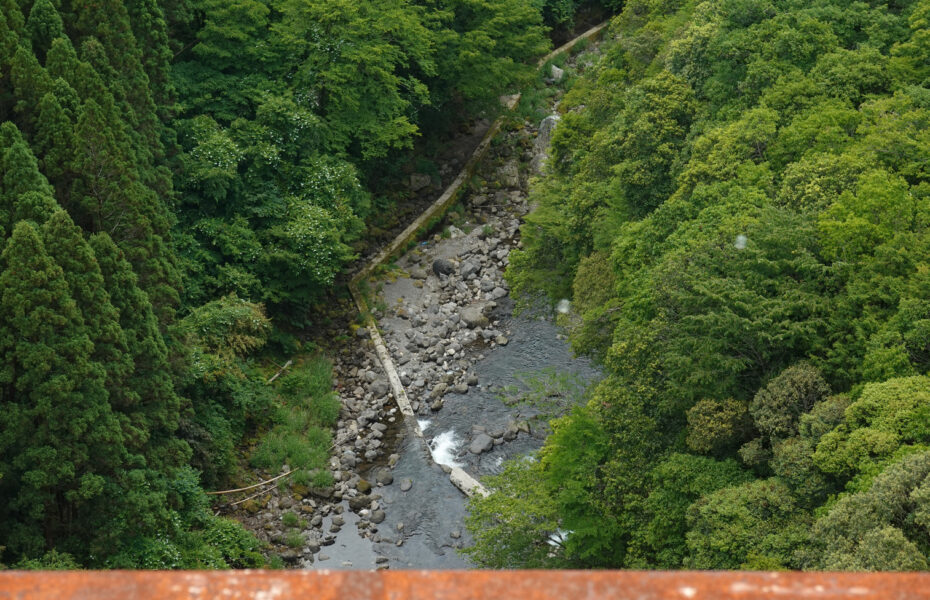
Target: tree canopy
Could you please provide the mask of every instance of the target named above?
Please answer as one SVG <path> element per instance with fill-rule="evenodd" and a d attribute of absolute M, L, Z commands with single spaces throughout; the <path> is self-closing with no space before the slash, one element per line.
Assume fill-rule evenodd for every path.
<path fill-rule="evenodd" d="M 546 518 L 523 544 L 540 546 L 579 504 L 592 507 L 612 526 L 571 533 L 541 566 L 734 569 L 927 569 L 928 552 L 920 508 L 927 411 L 928 195 L 926 144 L 929 98 L 926 0 L 868 3 L 722 0 L 664 3 L 634 0 L 614 19 L 600 61 L 575 82 L 559 107 L 562 118 L 554 133 L 547 171 L 530 193 L 537 206 L 522 229 L 523 248 L 512 254 L 508 275 L 518 292 L 573 299 L 580 318 L 571 333 L 574 349 L 600 359 L 607 374 L 585 412 L 566 417 L 607 433 L 607 451 L 585 469 L 562 480 L 567 464 L 551 464 L 531 486 L 509 486 L 473 503 L 472 527 L 478 531 L 540 502 L 536 496 L 554 487 L 577 490 L 570 502 L 549 491 Z M 542 452 L 557 460 L 588 442 L 581 438 L 549 440 Z M 502 547 L 493 565 L 522 565 L 522 555 Z M 479 535 L 473 555 L 483 562 L 488 542 Z M 583 551 L 587 546 L 604 548 L 596 557 Z"/>
<path fill-rule="evenodd" d="M 266 385 L 260 363 L 277 350 L 296 348 L 359 249 L 369 223 L 394 213 L 394 199 L 378 196 L 386 172 L 398 188 L 418 140 L 498 110 L 498 96 L 532 78 L 534 61 L 550 47 L 546 25 L 569 22 L 577 4 L 507 0 L 98 0 L 2 0 L 0 14 L 0 414 L 0 563 L 27 568 L 213 568 L 263 566 L 257 540 L 237 524 L 214 516 L 201 487 L 234 483 L 246 438 L 267 436 L 251 462 L 272 470 L 289 460 L 303 480 L 328 478 L 326 447 L 340 408 L 331 391 L 331 365 L 318 355 L 274 385 Z M 303 459 L 267 449 L 279 441 L 297 447 L 315 443 Z M 300 431 L 285 431 L 284 424 L 300 422 Z"/>

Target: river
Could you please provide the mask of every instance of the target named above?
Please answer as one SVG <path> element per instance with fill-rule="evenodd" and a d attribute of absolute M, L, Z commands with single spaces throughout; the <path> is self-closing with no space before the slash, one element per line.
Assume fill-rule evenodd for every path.
<path fill-rule="evenodd" d="M 372 540 L 362 538 L 348 519 L 334 545 L 324 548 L 322 554 L 329 559 L 314 563 L 315 568 L 374 568 L 381 563 L 393 569 L 459 569 L 473 566 L 457 550 L 471 542 L 464 524 L 468 498 L 450 483 L 448 475 L 435 463 L 460 466 L 476 477 L 497 473 L 502 461 L 533 452 L 542 445 L 544 428 L 532 418 L 540 412 L 532 407 L 507 405 L 502 398 L 507 395 L 500 388 L 522 388 L 528 375 L 541 372 L 558 373 L 580 381 L 593 382 L 600 378 L 597 369 L 586 358 L 575 358 L 552 318 L 539 311 L 513 314 L 513 302 L 506 298 L 491 316 L 500 319 L 499 327 L 510 332 L 509 344 L 488 349 L 473 367 L 480 383 L 465 394 L 447 393 L 442 410 L 419 418 L 425 437 L 421 440 L 410 430 L 401 436 L 394 451 L 400 456 L 393 470 L 394 483 L 376 489 L 387 515 Z M 476 425 L 488 431 L 504 428 L 511 422 L 530 421 L 532 434 L 521 433 L 512 441 L 503 443 L 482 454 L 472 454 L 465 443 Z M 401 484 L 407 478 L 412 484 L 408 492 L 401 491 Z M 426 451 L 428 441 L 432 449 L 432 458 Z"/>

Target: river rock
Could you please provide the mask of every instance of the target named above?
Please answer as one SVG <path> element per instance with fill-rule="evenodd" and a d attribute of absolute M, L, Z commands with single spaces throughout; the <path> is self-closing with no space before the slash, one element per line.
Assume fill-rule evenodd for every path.
<path fill-rule="evenodd" d="M 327 499 L 332 497 L 334 492 L 333 487 L 313 487 L 315 488 L 310 488 L 309 492 L 314 495 L 323 498 Z"/>
<path fill-rule="evenodd" d="M 408 272 L 411 279 L 418 280 L 425 280 L 428 275 L 426 271 L 420 267 L 412 267 Z"/>
<path fill-rule="evenodd" d="M 313 527 L 320 527 L 322 523 L 322 516 L 319 514 L 315 514 L 311 519 L 309 524 Z"/>
<path fill-rule="evenodd" d="M 410 478 L 404 478 L 400 484 L 400 489 L 403 493 L 409 491 L 412 487 L 413 483 Z"/>
<path fill-rule="evenodd" d="M 382 379 L 378 379 L 369 386 L 369 390 L 376 398 L 386 396 L 390 389 L 390 386 L 388 382 Z"/>
<path fill-rule="evenodd" d="M 512 441 L 517 438 L 519 431 L 518 427 L 515 423 L 511 422 L 508 426 L 507 430 L 503 433 L 503 439 L 506 441 Z"/>
<path fill-rule="evenodd" d="M 372 523 L 379 524 L 384 521 L 386 516 L 384 510 L 378 509 L 371 512 L 370 520 Z"/>
<path fill-rule="evenodd" d="M 368 495 L 361 495 L 349 499 L 348 502 L 351 510 L 358 511 L 369 507 L 372 501 L 372 497 Z"/>
<path fill-rule="evenodd" d="M 432 184 L 432 180 L 430 175 L 419 173 L 413 173 L 410 177 L 410 189 L 415 192 L 423 189 Z"/>
<path fill-rule="evenodd" d="M 506 296 L 507 296 L 508 292 L 503 288 L 498 286 L 493 289 L 492 291 L 487 294 L 487 298 L 491 300 L 497 300 Z"/>
<path fill-rule="evenodd" d="M 519 170 L 518 163 L 511 161 L 499 168 L 497 172 L 497 177 L 503 186 L 513 188 L 519 187 L 520 183 Z"/>
<path fill-rule="evenodd" d="M 555 65 L 551 65 L 551 78 L 553 82 L 561 82 L 564 76 L 564 70 L 560 68 Z"/>
<path fill-rule="evenodd" d="M 473 304 L 461 309 L 459 314 L 463 322 L 470 328 L 480 327 L 484 327 L 489 324 L 489 320 L 484 314 L 485 305 L 479 304 Z"/>
<path fill-rule="evenodd" d="M 381 468 L 376 471 L 375 475 L 375 479 L 378 484 L 383 485 L 390 485 L 393 481 L 393 475 L 390 469 L 385 468 Z"/>
<path fill-rule="evenodd" d="M 472 259 L 464 261 L 460 269 L 460 273 L 463 278 L 466 278 L 471 275 L 476 273 L 481 270 L 481 265 L 479 261 Z"/>
<path fill-rule="evenodd" d="M 481 433 L 475 437 L 469 447 L 469 451 L 474 454 L 480 454 L 490 449 L 493 444 L 493 440 L 488 434 Z"/>
<path fill-rule="evenodd" d="M 452 275 L 455 271 L 455 264 L 448 260 L 439 258 L 433 261 L 432 266 L 432 270 L 437 276 L 442 275 Z"/>

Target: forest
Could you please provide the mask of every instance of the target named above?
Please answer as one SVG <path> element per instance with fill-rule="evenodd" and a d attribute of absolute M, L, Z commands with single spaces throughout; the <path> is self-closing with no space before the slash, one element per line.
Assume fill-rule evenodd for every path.
<path fill-rule="evenodd" d="M 670 2 L 630 0 L 613 23 L 604 58 L 565 96 L 546 176 L 531 191 L 538 208 L 523 225 L 523 250 L 513 257 L 508 275 L 518 290 L 572 300 L 576 316 L 566 320 L 575 350 L 601 360 L 606 376 L 571 414 L 559 420 L 536 460 L 517 460 L 489 482 L 491 497 L 473 501 L 470 528 L 478 540 L 470 555 L 482 566 L 668 569 L 926 570 L 930 564 L 930 122 L 930 1 L 722 0 Z"/>
<path fill-rule="evenodd" d="M 325 352 L 311 341 L 333 295 L 342 294 L 348 268 L 405 202 L 408 175 L 424 167 L 424 143 L 445 140 L 463 123 L 497 114 L 499 96 L 533 84 L 537 63 L 585 5 L 614 13 L 598 62 L 569 84 L 544 175 L 534 182 L 520 250 L 513 253 L 508 274 L 515 296 L 571 300 L 572 313 L 561 317 L 577 353 L 593 357 L 607 374 L 573 411 L 552 423 L 552 433 L 533 460 L 515 460 L 485 482 L 492 494 L 471 502 L 469 558 L 481 567 L 681 569 L 926 570 L 930 562 L 930 0 L 601 0 L 0 0 L 0 568 L 239 568 L 268 566 L 257 539 L 234 520 L 217 515 L 206 492 L 237 484 L 244 468 L 293 469 L 296 483 L 326 486 L 331 432 L 340 410 Z M 272 384 L 267 384 L 271 360 L 300 353 L 302 360 Z"/>
<path fill-rule="evenodd" d="M 367 228 L 385 218 L 402 198 L 385 192 L 403 178 L 419 138 L 444 135 L 459 123 L 493 111 L 499 96 L 532 76 L 532 63 L 550 48 L 549 30 L 570 27 L 578 2 L 568 0 L 0 0 L 0 564 L 15 568 L 227 568 L 265 565 L 256 540 L 235 521 L 216 516 L 204 491 L 237 481 L 244 447 L 252 448 L 251 465 L 278 469 L 289 461 L 299 482 L 325 484 L 328 438 L 339 409 L 325 359 L 312 359 L 266 386 L 263 357 L 307 350 L 320 305 L 338 288 L 347 266 L 364 246 Z"/>

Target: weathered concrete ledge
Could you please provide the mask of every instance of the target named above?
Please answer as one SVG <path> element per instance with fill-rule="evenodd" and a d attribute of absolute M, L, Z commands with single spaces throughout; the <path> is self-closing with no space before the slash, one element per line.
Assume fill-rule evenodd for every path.
<path fill-rule="evenodd" d="M 570 51 L 580 42 L 586 40 L 594 40 L 598 38 L 610 24 L 610 20 L 595 26 L 573 39 L 567 42 L 538 61 L 538 66 L 541 67 L 554 58 L 559 55 Z"/>

